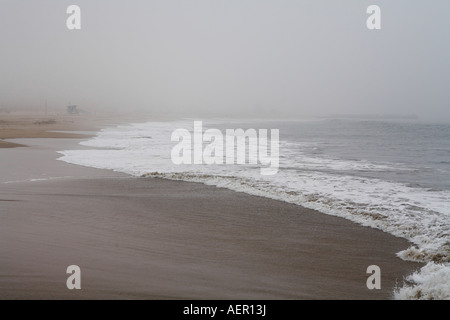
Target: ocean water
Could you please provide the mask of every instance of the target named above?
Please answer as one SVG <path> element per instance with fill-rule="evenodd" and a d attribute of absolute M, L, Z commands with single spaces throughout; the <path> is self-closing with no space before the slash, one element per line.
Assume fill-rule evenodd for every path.
<path fill-rule="evenodd" d="M 185 128 L 192 132 L 194 120 L 137 123 L 104 129 L 96 137 L 80 144 L 91 148 L 61 151 L 61 160 L 78 165 L 115 170 L 137 176 L 147 176 L 197 182 L 288 202 L 317 210 L 325 214 L 340 216 L 365 226 L 370 226 L 411 241 L 413 245 L 398 253 L 400 259 L 425 262 L 426 266 L 405 279 L 405 283 L 395 290 L 394 294 L 397 299 L 450 299 L 450 124 L 435 124 L 416 121 L 360 120 L 327 119 L 323 120 L 285 121 L 214 120 L 203 122 L 203 129 L 216 128 L 225 133 L 225 129 L 280 129 L 280 167 L 277 175 L 267 176 L 260 175 L 260 165 L 174 165 L 171 160 L 171 150 L 177 143 L 170 140 L 174 129 Z"/>

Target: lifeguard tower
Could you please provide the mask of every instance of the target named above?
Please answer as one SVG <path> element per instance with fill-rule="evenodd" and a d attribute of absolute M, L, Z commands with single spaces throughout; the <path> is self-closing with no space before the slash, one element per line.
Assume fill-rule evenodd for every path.
<path fill-rule="evenodd" d="M 67 108 L 67 113 L 70 114 L 79 114 L 79 112 L 77 108 L 77 105 L 68 105 Z"/>

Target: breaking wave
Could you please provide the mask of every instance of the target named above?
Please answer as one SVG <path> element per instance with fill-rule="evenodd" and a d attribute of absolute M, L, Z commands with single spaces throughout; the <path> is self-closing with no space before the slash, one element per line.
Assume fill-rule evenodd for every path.
<path fill-rule="evenodd" d="M 61 160 L 74 164 L 118 171 L 137 176 L 196 182 L 296 204 L 331 215 L 342 217 L 362 225 L 379 229 L 410 241 L 413 245 L 397 254 L 401 259 L 427 263 L 424 267 L 406 278 L 402 287 L 395 290 L 395 299 L 450 299 L 450 191 L 427 188 L 365 176 L 362 172 L 412 173 L 418 169 L 400 163 L 396 163 L 338 159 L 328 156 L 305 152 L 305 150 L 323 147 L 310 143 L 284 140 L 280 141 L 280 172 L 273 176 L 260 176 L 258 167 L 254 165 L 237 166 L 221 165 L 187 165 L 175 166 L 170 159 L 170 152 L 173 144 L 170 140 L 171 132 L 177 128 L 190 128 L 192 122 L 169 122 L 134 124 L 102 130 L 97 137 L 81 144 L 97 149 L 61 151 Z"/>

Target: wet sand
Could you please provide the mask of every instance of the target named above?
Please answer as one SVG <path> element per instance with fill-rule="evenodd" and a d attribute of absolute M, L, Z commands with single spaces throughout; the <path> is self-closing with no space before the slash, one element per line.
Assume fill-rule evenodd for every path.
<path fill-rule="evenodd" d="M 20 139 L 13 142 L 28 145 L 29 148 L 0 149 L 1 166 L 0 175 L 0 299 L 391 299 L 394 285 L 422 265 L 400 260 L 395 253 L 408 247 L 408 242 L 377 230 L 360 226 L 343 219 L 329 216 L 298 206 L 200 184 L 147 178 L 134 178 L 123 174 L 72 165 L 55 160 L 58 156 L 54 150 L 77 148 L 75 139 Z M 82 291 L 71 291 L 66 288 L 66 268 L 73 264 L 81 266 L 82 275 Z M 382 269 L 382 290 L 368 290 L 366 268 L 374 264 Z"/>

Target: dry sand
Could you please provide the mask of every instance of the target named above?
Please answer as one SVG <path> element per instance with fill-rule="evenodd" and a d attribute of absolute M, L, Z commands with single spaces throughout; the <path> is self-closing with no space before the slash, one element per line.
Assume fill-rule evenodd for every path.
<path fill-rule="evenodd" d="M 407 241 L 376 230 L 360 226 L 343 219 L 329 216 L 294 205 L 199 184 L 146 178 L 136 178 L 113 172 L 76 166 L 55 160 L 58 156 L 54 150 L 76 148 L 77 139 L 20 139 L 14 141 L 29 148 L 0 149 L 1 168 L 0 175 L 0 299 L 368 299 L 390 299 L 394 285 L 421 265 L 397 259 L 395 253 L 408 247 Z M 74 264 L 80 266 L 82 271 L 82 291 L 69 291 L 66 287 L 66 267 Z M 380 266 L 382 274 L 382 290 L 368 290 L 366 286 L 366 268 L 373 264 Z"/>
<path fill-rule="evenodd" d="M 69 132 L 61 132 L 64 131 L 88 131 L 97 130 L 103 127 L 123 122 L 125 116 L 112 113 L 104 113 L 100 115 L 82 115 L 54 114 L 46 115 L 41 113 L 29 112 L 16 112 L 14 113 L 0 113 L 0 148 L 22 147 L 23 145 L 17 144 L 12 141 L 3 141 L 7 139 L 36 138 L 82 138 L 87 136 L 86 134 Z M 127 116 L 124 121 L 136 121 L 141 118 L 137 116 Z"/>

